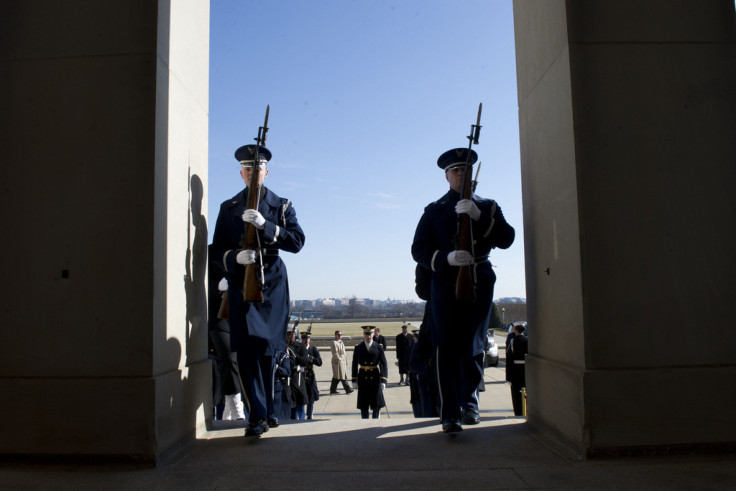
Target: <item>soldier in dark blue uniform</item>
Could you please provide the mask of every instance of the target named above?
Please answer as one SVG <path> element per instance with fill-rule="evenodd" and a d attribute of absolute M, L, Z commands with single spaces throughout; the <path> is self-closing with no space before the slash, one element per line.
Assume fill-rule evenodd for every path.
<path fill-rule="evenodd" d="M 313 419 L 313 414 L 314 402 L 319 400 L 319 389 L 317 384 L 316 375 L 314 371 L 314 366 L 322 366 L 322 360 L 317 346 L 311 344 L 311 335 L 308 331 L 301 334 L 302 343 L 305 345 L 308 361 L 305 367 L 305 379 L 307 392 L 306 419 L 310 420 Z"/>
<path fill-rule="evenodd" d="M 358 388 L 357 408 L 361 410 L 361 417 L 366 420 L 369 415 L 369 409 L 373 410 L 373 418 L 377 419 L 380 415 L 380 409 L 386 405 L 382 394 L 387 381 L 388 369 L 384 350 L 373 338 L 374 326 L 362 326 L 364 337 L 364 341 L 355 347 L 352 362 L 352 381 Z"/>
<path fill-rule="evenodd" d="M 305 417 L 305 407 L 308 402 L 308 396 L 306 378 L 306 367 L 309 363 L 310 359 L 305 345 L 296 341 L 296 330 L 292 330 L 287 337 L 287 353 L 290 361 L 291 371 L 290 386 L 291 398 L 291 406 L 290 419 L 297 420 L 303 420 Z"/>
<path fill-rule="evenodd" d="M 443 197 L 427 206 L 418 224 L 412 246 L 412 255 L 416 262 L 431 271 L 429 302 L 429 323 L 441 398 L 441 417 L 443 432 L 454 432 L 463 430 L 461 424 L 476 424 L 480 421 L 477 403 L 477 387 L 483 376 L 482 360 L 486 333 L 489 326 L 495 277 L 488 255 L 494 247 L 506 249 L 513 243 L 515 231 L 507 222 L 495 201 L 472 195 L 472 199 L 461 200 L 463 169 L 467 161 L 471 166 L 477 161 L 477 154 L 472 150 L 460 148 L 443 153 L 437 163 L 444 172 L 451 189 Z M 476 299 L 473 303 L 456 301 L 455 290 L 459 267 L 471 265 L 476 277 L 475 289 Z M 460 213 L 466 213 L 471 217 L 474 254 L 454 250 L 458 218 Z"/>
<path fill-rule="evenodd" d="M 296 253 L 303 247 L 305 236 L 297 220 L 295 209 L 289 200 L 280 197 L 262 185 L 258 210 L 247 210 L 247 188 L 221 204 L 213 238 L 213 260 L 225 273 L 228 281 L 229 319 L 231 331 L 231 349 L 237 352 L 238 364 L 250 409 L 246 436 L 259 436 L 270 427 L 278 426 L 278 420 L 274 414 L 272 376 L 274 353 L 285 350 L 284 334 L 288 321 L 289 291 L 286 267 L 279 255 L 280 251 Z M 254 263 L 258 258 L 254 251 L 243 250 L 242 241 L 245 221 L 257 227 L 263 262 L 263 302 L 243 302 L 242 286 L 244 282 L 245 265 Z M 255 145 L 246 145 L 235 150 L 235 158 L 241 165 L 240 175 L 248 188 L 254 165 L 260 165 L 262 180 L 269 174 L 265 164 L 271 159 L 271 152 L 263 146 L 259 147 L 259 155 L 255 155 Z"/>
<path fill-rule="evenodd" d="M 286 351 L 277 351 L 274 356 L 273 400 L 274 402 L 274 414 L 277 419 L 289 419 L 291 415 L 292 397 L 290 384 L 291 376 L 291 368 L 290 359 Z"/>

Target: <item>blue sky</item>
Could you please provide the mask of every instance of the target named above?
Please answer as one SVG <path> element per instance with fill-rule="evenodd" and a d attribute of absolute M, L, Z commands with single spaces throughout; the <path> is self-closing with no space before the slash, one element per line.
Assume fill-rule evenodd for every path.
<path fill-rule="evenodd" d="M 351 296 L 418 300 L 414 292 L 414 264 L 410 251 L 415 228 L 425 206 L 449 189 L 443 173 L 436 165 L 437 156 L 449 149 L 468 146 L 467 136 L 476 117 L 479 102 L 483 103 L 482 131 L 477 149 L 482 163 L 477 194 L 496 200 L 517 232 L 517 240 L 509 250 L 494 250 L 491 256 L 498 278 L 494 297 L 525 296 L 523 236 L 513 24 L 511 0 L 402 0 L 238 1 L 212 0 L 210 51 L 209 205 L 210 242 L 220 203 L 244 188 L 233 153 L 238 146 L 252 142 L 263 119 L 267 103 L 271 107 L 267 145 L 273 154 L 265 184 L 277 194 L 292 200 L 307 238 L 301 253 L 282 255 L 288 269 L 292 300 Z"/>

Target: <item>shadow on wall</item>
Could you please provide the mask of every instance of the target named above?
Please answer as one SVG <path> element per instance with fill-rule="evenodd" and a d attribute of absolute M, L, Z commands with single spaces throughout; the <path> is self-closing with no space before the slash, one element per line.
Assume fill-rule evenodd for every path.
<path fill-rule="evenodd" d="M 184 286 L 186 302 L 184 364 L 190 369 L 184 374 L 178 369 L 178 377 L 182 384 L 165 400 L 160 400 L 156 402 L 170 407 L 165 412 L 171 418 L 163 418 L 162 425 L 182 425 L 170 432 L 162 431 L 163 434 L 180 435 L 181 427 L 194 435 L 197 424 L 197 410 L 202 407 L 207 415 L 211 409 L 210 385 L 211 371 L 207 351 L 207 300 L 206 295 L 207 249 L 207 218 L 202 214 L 203 186 L 201 179 L 196 174 L 189 177 L 189 203 L 185 263 Z M 176 360 L 181 361 L 182 349 L 177 338 L 169 338 L 166 343 L 167 356 L 177 356 Z M 160 443 L 163 448 L 169 448 L 174 441 Z"/>
<path fill-rule="evenodd" d="M 207 299 L 206 292 L 207 242 L 208 233 L 206 217 L 201 213 L 203 196 L 203 183 L 195 173 L 189 180 L 189 192 L 191 219 L 188 223 L 187 234 L 187 248 L 185 258 L 185 271 L 184 283 L 186 298 L 186 362 L 187 366 L 207 358 Z M 194 237 L 192 241 L 192 228 L 194 228 Z"/>

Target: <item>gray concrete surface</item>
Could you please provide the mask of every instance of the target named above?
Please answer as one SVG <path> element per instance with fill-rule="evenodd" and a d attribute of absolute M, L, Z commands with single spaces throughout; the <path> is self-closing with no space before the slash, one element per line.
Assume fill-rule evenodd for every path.
<path fill-rule="evenodd" d="M 385 393 L 389 412 L 377 420 L 361 420 L 355 406 L 357 393 L 328 395 L 331 376 L 329 351 L 322 349 L 324 365 L 317 371 L 321 392 L 313 421 L 287 421 L 258 439 L 244 438 L 244 422 L 219 421 L 193 444 L 155 469 L 116 465 L 7 465 L 0 467 L 0 490 L 55 489 L 93 490 L 244 489 L 337 489 L 360 490 L 405 488 L 410 489 L 619 489 L 716 490 L 736 488 L 736 456 L 724 454 L 668 457 L 647 457 L 586 461 L 568 461 L 526 425 L 524 418 L 513 417 L 508 386 L 504 381 L 503 358 L 499 368 L 488 368 L 485 373 L 486 391 L 481 394 L 481 423 L 454 435 L 442 434 L 438 420 L 413 418 L 409 402 L 409 387 L 399 386 L 394 352 L 388 352 L 390 382 Z"/>

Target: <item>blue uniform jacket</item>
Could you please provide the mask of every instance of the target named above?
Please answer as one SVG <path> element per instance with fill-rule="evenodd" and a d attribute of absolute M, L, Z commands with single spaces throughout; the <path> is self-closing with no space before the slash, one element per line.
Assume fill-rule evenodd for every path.
<path fill-rule="evenodd" d="M 488 255 L 493 248 L 506 249 L 514 242 L 515 231 L 506 221 L 495 201 L 474 195 L 472 198 L 482 213 L 478 221 L 471 220 L 477 281 L 476 286 L 476 301 L 470 305 L 455 301 L 455 289 L 459 267 L 451 266 L 447 261 L 448 254 L 455 249 L 454 241 L 457 229 L 457 215 L 455 207 L 460 198 L 460 194 L 450 189 L 443 197 L 427 206 L 417 226 L 411 250 L 414 260 L 431 272 L 429 322 L 433 346 L 443 345 L 463 356 L 479 355 L 483 352 L 486 331 L 489 326 L 495 276 Z"/>
<path fill-rule="evenodd" d="M 289 290 L 286 266 L 277 254 L 281 251 L 296 253 L 303 247 L 305 236 L 298 223 L 295 210 L 290 201 L 263 187 L 258 209 L 266 221 L 264 229 L 258 231 L 261 247 L 265 250 L 264 261 L 264 301 L 251 303 L 242 301 L 242 292 L 245 268 L 236 261 L 237 253 L 242 249 L 241 242 L 244 229 L 242 215 L 246 207 L 246 189 L 221 204 L 215 228 L 212 247 L 213 262 L 224 271 L 228 282 L 228 303 L 232 350 L 237 352 L 245 342 L 257 343 L 267 356 L 285 348 L 285 335 L 287 328 L 289 309 Z"/>

